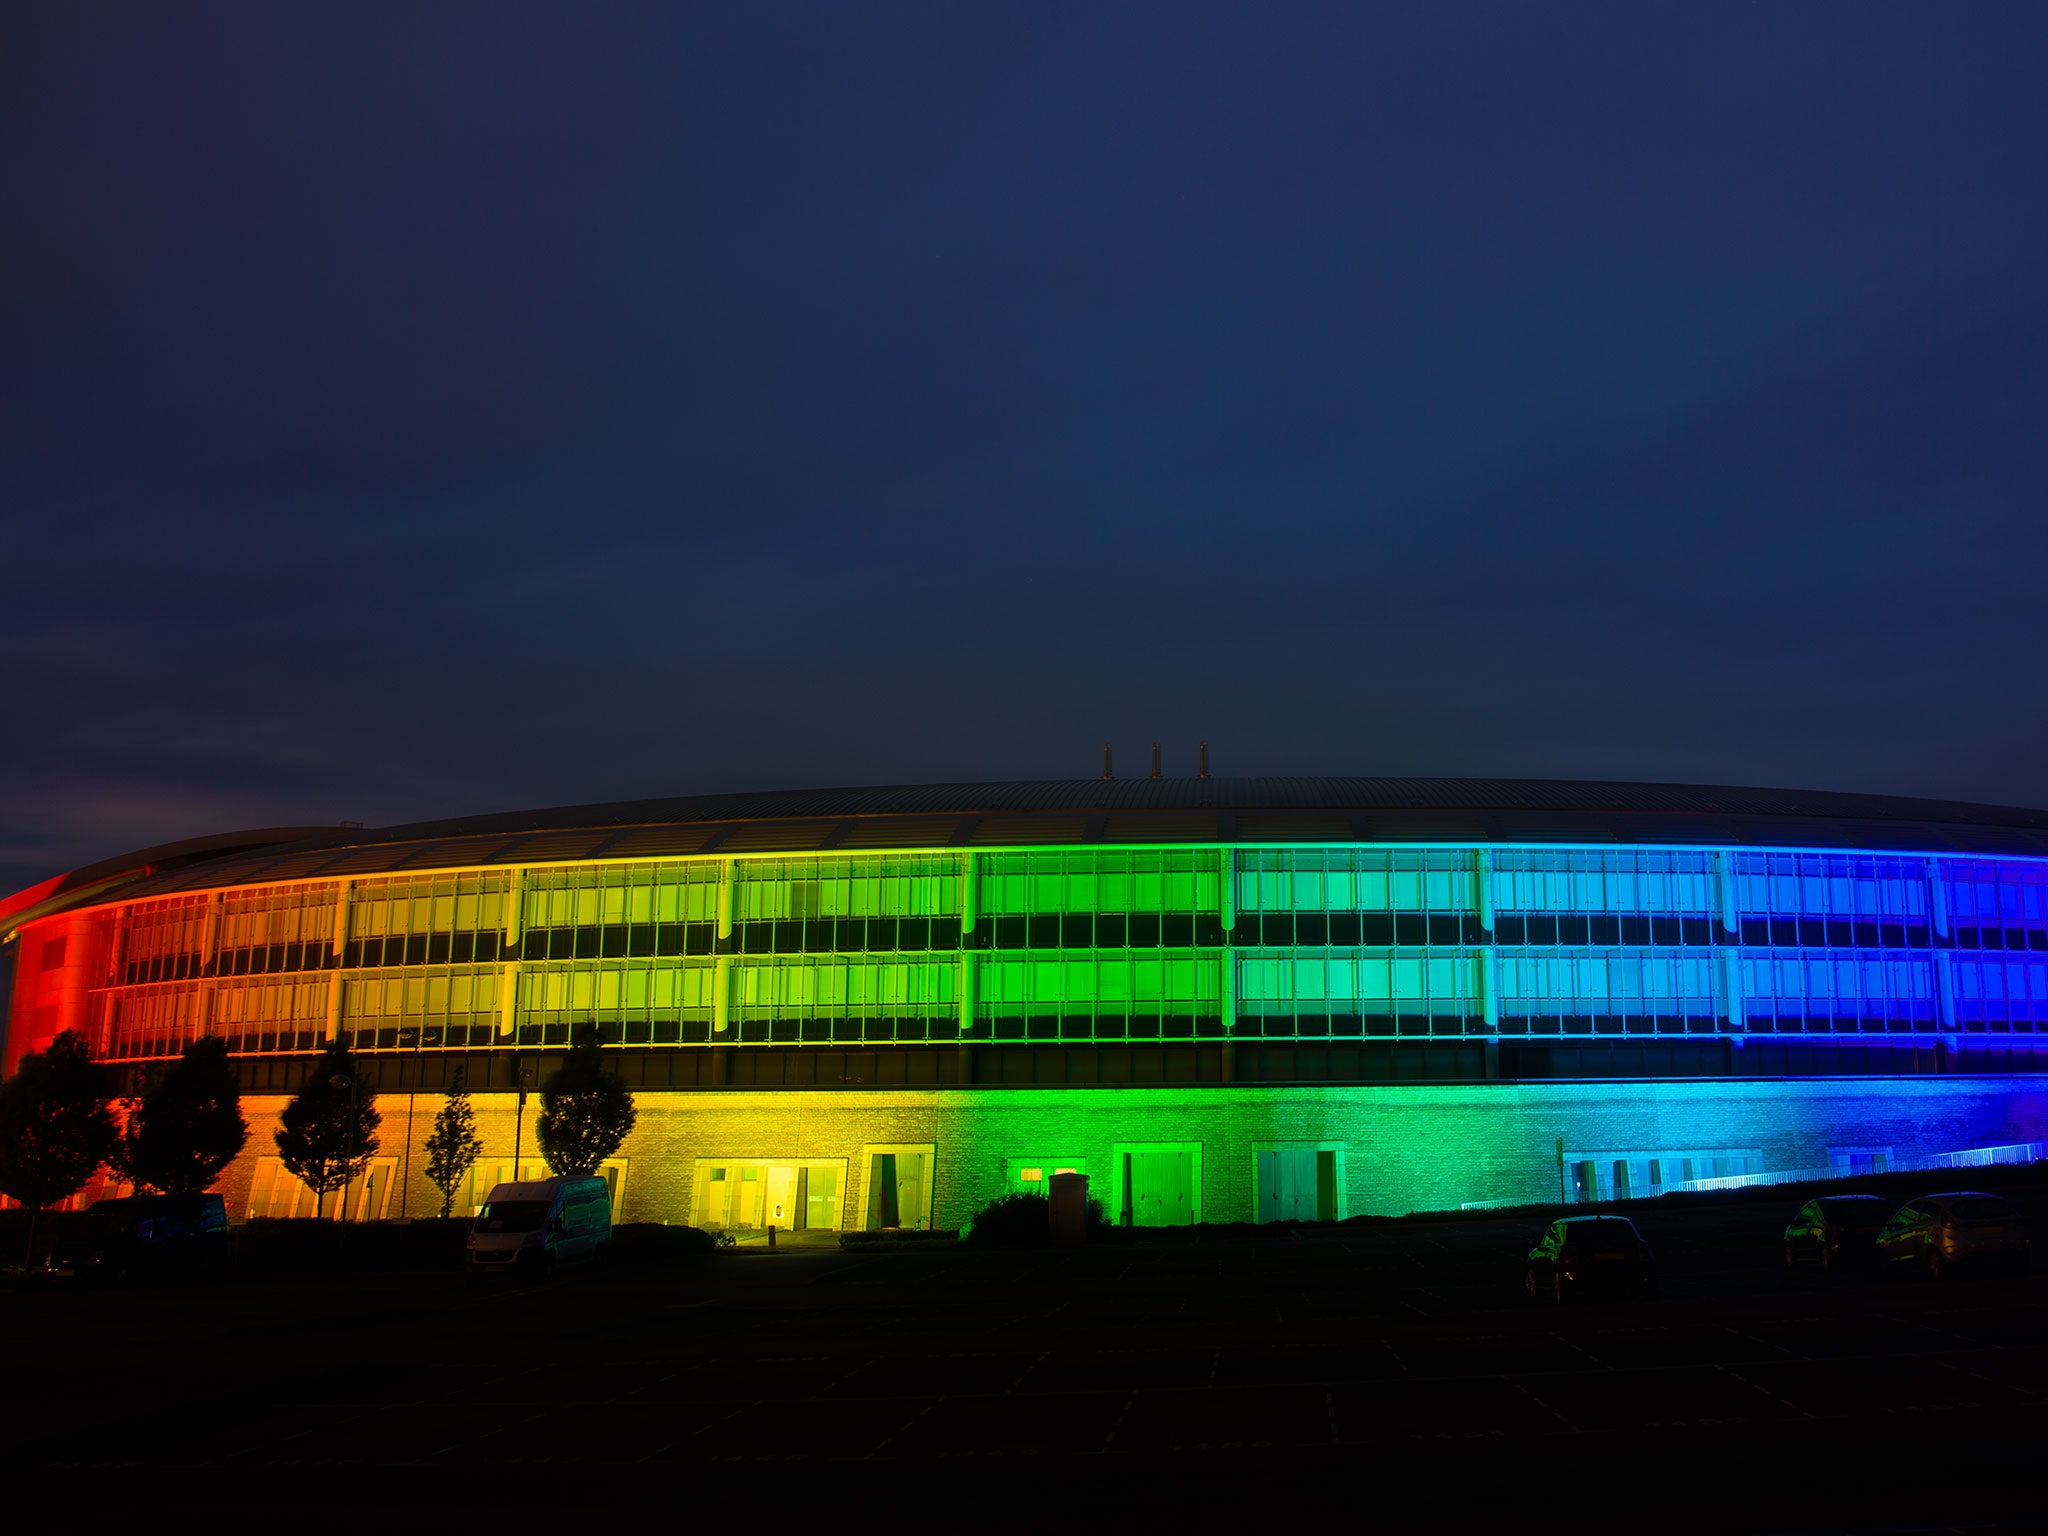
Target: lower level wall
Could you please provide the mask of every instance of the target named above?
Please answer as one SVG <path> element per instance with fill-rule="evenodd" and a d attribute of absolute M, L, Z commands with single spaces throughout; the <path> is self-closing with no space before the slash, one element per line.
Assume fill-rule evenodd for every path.
<path fill-rule="evenodd" d="M 1942 1077 L 1356 1087 L 1200 1086 L 1104 1089 L 649 1092 L 637 1095 L 638 1125 L 619 1153 L 620 1221 L 692 1224 L 705 1220 L 706 1169 L 751 1163 L 831 1167 L 839 1227 L 874 1224 L 869 1179 L 879 1150 L 920 1171 L 897 1220 L 954 1228 L 1009 1184 L 1017 1162 L 1080 1161 L 1112 1214 L 1126 1202 L 1144 1223 L 1143 1202 L 1124 1186 L 1130 1150 L 1183 1148 L 1187 1205 L 1178 1220 L 1258 1220 L 1261 1150 L 1322 1150 L 1337 1169 L 1334 1215 L 1391 1214 L 1484 1201 L 1556 1201 L 1560 1195 L 1559 1140 L 1565 1144 L 1567 1185 L 1602 1197 L 1614 1192 L 1609 1171 L 1622 1160 L 1664 1159 L 1666 1184 L 1682 1166 L 1689 1177 L 1729 1171 L 1713 1158 L 1741 1157 L 1746 1173 L 1828 1167 L 1832 1156 L 1883 1154 L 1893 1162 L 1971 1148 L 2048 1140 L 2048 1083 L 2038 1078 Z M 435 1216 L 442 1198 L 425 1177 L 423 1145 L 442 1097 L 381 1095 L 380 1157 L 387 1160 L 370 1208 L 356 1198 L 351 1215 Z M 272 1137 L 285 1097 L 244 1097 L 250 1143 L 220 1182 L 233 1218 L 282 1211 Z M 512 1162 L 516 1096 L 478 1093 L 471 1098 L 486 1149 L 479 1183 Z M 540 1175 L 531 1100 L 519 1128 L 523 1170 Z M 464 1188 L 457 1213 L 467 1214 L 476 1190 Z"/>

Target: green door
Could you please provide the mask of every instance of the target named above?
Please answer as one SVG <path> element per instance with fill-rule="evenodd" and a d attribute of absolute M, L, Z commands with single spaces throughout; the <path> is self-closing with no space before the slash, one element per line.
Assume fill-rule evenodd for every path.
<path fill-rule="evenodd" d="M 1134 1150 L 1125 1154 L 1127 1218 L 1135 1226 L 1174 1226 L 1191 1224 L 1195 1221 L 1194 1152 L 1191 1147 Z"/>

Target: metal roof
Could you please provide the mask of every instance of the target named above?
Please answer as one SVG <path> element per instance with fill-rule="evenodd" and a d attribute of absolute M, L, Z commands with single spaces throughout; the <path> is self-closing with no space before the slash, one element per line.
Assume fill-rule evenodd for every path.
<path fill-rule="evenodd" d="M 136 856 L 117 894 L 124 901 L 181 891 L 432 869 L 720 854 L 1114 843 L 1154 845 L 1221 843 L 1643 844 L 1910 850 L 1934 853 L 2048 855 L 2048 811 L 1900 797 L 1762 788 L 1543 780 L 1297 777 L 1068 780 L 790 790 L 621 802 L 483 815 L 373 829 L 335 829 L 251 849 L 183 862 L 173 870 Z"/>

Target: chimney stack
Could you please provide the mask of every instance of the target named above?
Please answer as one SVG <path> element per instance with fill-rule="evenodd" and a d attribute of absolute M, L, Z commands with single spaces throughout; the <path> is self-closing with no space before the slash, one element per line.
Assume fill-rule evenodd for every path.
<path fill-rule="evenodd" d="M 1161 779 L 1160 750 L 1160 744 L 1156 739 L 1151 745 L 1151 779 L 1155 781 Z"/>
<path fill-rule="evenodd" d="M 1209 743 L 1204 739 L 1199 745 L 1199 764 L 1198 779 L 1205 780 L 1210 779 L 1209 760 Z"/>
<path fill-rule="evenodd" d="M 1110 743 L 1104 742 L 1102 749 L 1102 756 L 1103 764 L 1101 778 L 1104 782 L 1113 779 L 1112 762 L 1112 751 Z"/>

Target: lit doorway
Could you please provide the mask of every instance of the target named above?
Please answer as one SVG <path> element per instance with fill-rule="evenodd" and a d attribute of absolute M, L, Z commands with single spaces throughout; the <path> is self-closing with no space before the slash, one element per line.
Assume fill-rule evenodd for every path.
<path fill-rule="evenodd" d="M 867 1230 L 926 1229 L 932 1225 L 932 1173 L 935 1144 L 901 1144 L 897 1145 L 871 1145 L 863 1149 L 865 1226 Z"/>
<path fill-rule="evenodd" d="M 841 1197 L 845 1165 L 843 1160 L 699 1158 L 694 1189 L 693 1224 L 711 1231 L 762 1231 L 771 1226 L 781 1231 L 838 1231 L 841 1225 Z"/>

